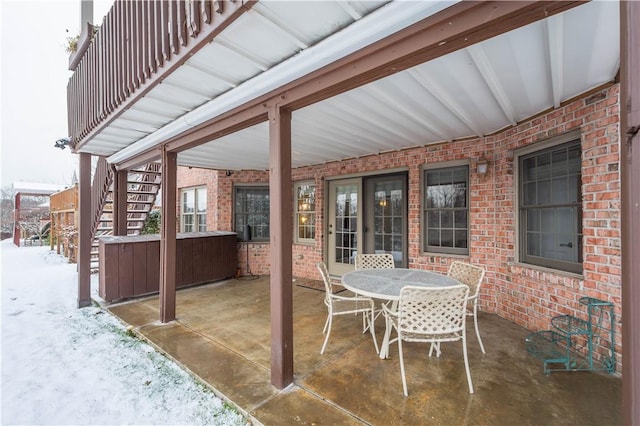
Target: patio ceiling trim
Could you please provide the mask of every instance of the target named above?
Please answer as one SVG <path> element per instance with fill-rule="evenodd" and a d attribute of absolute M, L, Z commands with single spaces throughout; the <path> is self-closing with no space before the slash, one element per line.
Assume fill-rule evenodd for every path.
<path fill-rule="evenodd" d="M 183 151 L 245 128 L 264 120 L 269 107 L 277 104 L 292 111 L 315 103 L 454 51 L 468 47 L 476 43 L 572 8 L 583 3 L 574 1 L 558 1 L 498 2 L 460 2 L 332 63 L 256 98 L 247 101 L 206 121 L 189 125 L 185 117 L 174 122 L 181 130 L 162 129 L 152 136 L 126 148 L 110 157 L 109 161 L 121 167 L 124 162 L 161 144 L 171 151 Z M 215 100 L 204 106 L 212 105 L 212 114 L 219 106 Z M 204 116 L 204 108 L 200 108 L 200 117 Z M 168 138 L 161 142 L 163 132 Z"/>

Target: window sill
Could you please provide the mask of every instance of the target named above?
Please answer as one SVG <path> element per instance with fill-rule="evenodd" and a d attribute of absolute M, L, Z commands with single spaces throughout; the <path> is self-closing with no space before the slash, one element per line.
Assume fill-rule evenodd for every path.
<path fill-rule="evenodd" d="M 543 267 L 541 266 L 518 262 L 508 262 L 507 265 L 510 269 L 514 267 L 546 273 L 569 278 L 580 280 L 584 280 L 584 275 L 576 273 L 555 269 Z"/>
<path fill-rule="evenodd" d="M 420 257 L 429 257 L 433 258 L 438 257 L 448 258 L 465 259 L 469 260 L 469 254 L 456 254 L 452 253 L 430 252 L 422 252 Z"/>

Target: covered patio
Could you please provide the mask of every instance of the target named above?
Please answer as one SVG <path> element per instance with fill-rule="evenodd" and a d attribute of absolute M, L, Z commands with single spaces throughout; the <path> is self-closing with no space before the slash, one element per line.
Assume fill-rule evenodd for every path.
<path fill-rule="evenodd" d="M 107 308 L 142 337 L 197 376 L 219 395 L 237 407 L 256 424 L 328 424 L 333 425 L 356 424 L 501 424 L 608 425 L 622 424 L 622 378 L 607 374 L 564 372 L 544 376 L 541 362 L 526 352 L 523 339 L 529 331 L 493 314 L 480 314 L 481 334 L 488 353 L 482 355 L 472 330 L 467 334 L 471 373 L 476 393 L 470 396 L 467 389 L 460 344 L 456 342 L 445 345 L 440 359 L 427 357 L 427 348 L 421 344 L 405 345 L 405 364 L 407 368 L 409 398 L 403 397 L 396 344 L 392 345 L 390 359 L 382 360 L 377 357 L 368 334 L 361 334 L 361 317 L 344 317 L 336 319 L 326 353 L 320 356 L 326 310 L 323 302 L 324 292 L 299 285 L 305 280 L 293 282 L 294 383 L 281 390 L 270 385 L 270 349 L 269 276 L 262 276 L 254 281 L 232 280 L 177 291 L 177 320 L 164 324 L 158 322 L 159 310 L 158 296 L 112 305 Z M 378 340 L 382 339 L 383 322 L 376 323 Z"/>
<path fill-rule="evenodd" d="M 637 34 L 632 24 L 640 9 L 630 2 L 379 2 L 374 9 L 344 8 L 344 2 L 317 2 L 317 8 L 338 6 L 322 21 L 317 11 L 293 3 L 280 9 L 279 2 L 191 2 L 117 2 L 94 39 L 89 25 L 71 65 L 75 72 L 69 83 L 69 131 L 74 151 L 80 155 L 78 307 L 90 305 L 91 238 L 105 206 L 97 201 L 111 189 L 113 234 L 126 236 L 128 171 L 160 159 L 162 182 L 159 297 L 110 309 L 202 378 L 231 374 L 231 384 L 213 386 L 263 423 L 283 423 L 288 412 L 294 421 L 314 423 L 309 401 L 324 401 L 346 420 L 452 423 L 623 423 L 638 419 L 637 398 L 637 285 L 637 169 L 630 145 L 638 133 Z M 471 367 L 478 393 L 470 397 L 456 380 L 463 375 L 454 349 L 446 349 L 445 358 L 420 363 L 417 353 L 408 358 L 409 369 L 436 364 L 434 371 L 409 371 L 409 400 L 401 397 L 397 365 L 376 359 L 365 336 L 354 341 L 357 326 L 341 336 L 337 331 L 325 357 L 318 355 L 323 317 L 321 300 L 298 303 L 300 289 L 290 287 L 292 276 L 311 269 L 317 260 L 353 267 L 334 241 L 332 190 L 355 179 L 360 186 L 375 174 L 400 175 L 407 187 L 400 245 L 409 267 L 444 270 L 456 254 L 488 270 L 485 311 L 503 316 L 484 315 L 487 355 L 475 353 L 471 339 Z M 225 221 L 207 226 L 241 234 L 231 191 L 247 183 L 267 185 L 269 201 L 261 261 L 270 277 L 233 287 L 250 290 L 210 300 L 182 296 L 201 289 L 176 292 L 176 235 L 180 226 L 178 166 L 215 170 L 217 186 L 209 199 Z M 556 374 L 544 378 L 540 362 L 527 355 L 521 342 L 527 331 L 509 320 L 537 331 L 554 315 L 574 312 L 584 294 L 616 304 L 619 368 L 624 368 L 625 391 L 590 382 L 595 378 L 619 384 L 620 379 L 594 374 Z M 527 160 L 550 155 L 548 149 L 558 147 L 580 153 L 574 175 L 582 178 L 563 198 L 573 207 L 571 238 L 557 242 L 575 258 L 537 262 L 535 245 L 526 245 L 528 229 L 523 205 Z M 427 244 L 423 194 L 429 185 L 427 174 L 431 168 L 463 168 L 470 198 L 459 252 L 452 253 L 446 244 Z M 310 180 L 317 194 L 315 236 L 303 244 L 293 238 L 294 205 L 292 186 Z M 351 241 L 363 241 L 365 220 L 356 220 Z M 91 179 L 94 155 L 104 167 L 104 179 Z M 223 363 L 211 363 L 219 351 L 229 355 Z M 564 379 L 559 388 L 533 388 Z M 297 420 L 291 394 L 302 409 Z M 488 176 L 477 166 L 491 164 Z M 239 342 L 253 345 L 243 350 Z"/>

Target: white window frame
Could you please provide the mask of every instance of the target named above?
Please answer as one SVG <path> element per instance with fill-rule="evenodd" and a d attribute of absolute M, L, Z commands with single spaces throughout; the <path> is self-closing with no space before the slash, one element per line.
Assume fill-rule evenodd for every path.
<path fill-rule="evenodd" d="M 206 225 L 207 227 L 207 186 L 199 186 L 198 187 L 184 188 L 180 190 L 180 228 L 181 232 L 202 232 L 207 230 Z M 193 211 L 186 211 L 184 197 L 188 194 L 192 194 L 193 202 Z M 187 217 L 192 219 L 189 224 L 193 226 L 193 229 L 187 229 Z M 200 210 L 203 204 L 205 210 Z"/>
<path fill-rule="evenodd" d="M 314 181 L 303 181 L 294 183 L 294 192 L 293 196 L 294 202 L 294 242 L 298 244 L 311 244 L 315 243 L 316 214 L 317 201 L 316 194 L 317 188 Z M 308 229 L 312 236 L 307 238 L 300 236 L 301 229 Z M 300 193 L 307 187 L 313 193 L 306 195 Z"/>

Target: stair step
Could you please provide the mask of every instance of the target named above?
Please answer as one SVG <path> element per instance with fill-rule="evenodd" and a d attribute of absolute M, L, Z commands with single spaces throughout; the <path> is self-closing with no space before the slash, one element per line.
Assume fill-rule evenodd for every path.
<path fill-rule="evenodd" d="M 151 191 L 139 190 L 128 190 L 127 192 L 128 194 L 143 195 L 151 195 L 155 196 L 155 193 Z"/>
<path fill-rule="evenodd" d="M 156 186 L 160 186 L 160 182 L 153 181 L 139 180 L 129 180 L 127 183 L 130 185 L 146 184 Z"/>
<path fill-rule="evenodd" d="M 157 175 L 161 175 L 161 171 L 145 170 L 129 170 L 128 173 L 129 175 L 134 174 L 140 174 Z"/>
<path fill-rule="evenodd" d="M 127 212 L 127 214 L 141 214 L 150 213 L 151 210 L 147 209 L 128 209 Z M 113 210 L 111 210 L 103 209 L 103 213 L 106 214 L 113 214 Z"/>
<path fill-rule="evenodd" d="M 129 199 L 128 204 L 144 204 L 149 205 L 154 203 L 156 201 L 144 200 L 130 200 Z"/>

